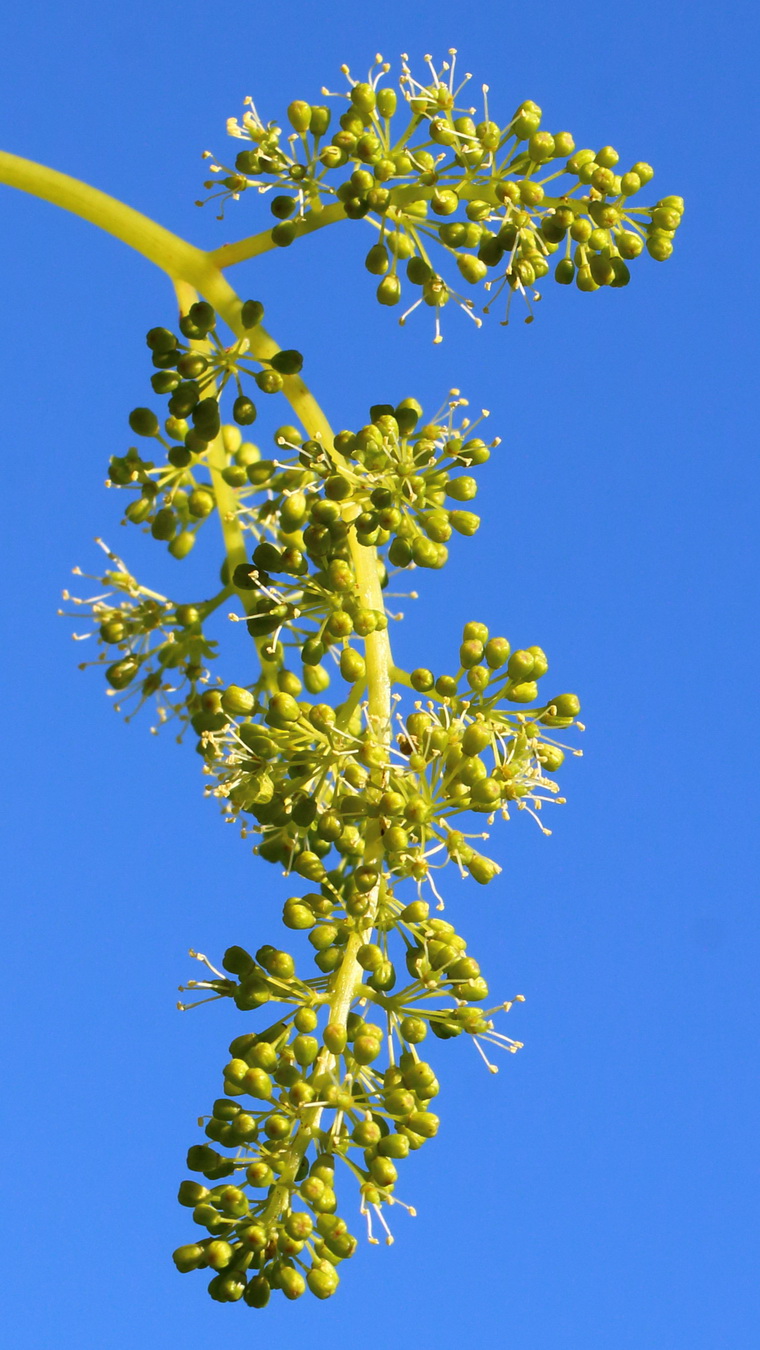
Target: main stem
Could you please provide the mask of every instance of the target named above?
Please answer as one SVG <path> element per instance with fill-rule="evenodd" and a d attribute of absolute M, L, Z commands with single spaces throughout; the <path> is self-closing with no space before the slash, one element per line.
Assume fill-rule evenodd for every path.
<path fill-rule="evenodd" d="M 242 301 L 227 282 L 216 262 L 224 250 L 209 255 L 120 201 L 72 177 L 6 152 L 0 152 L 0 182 L 41 198 L 79 216 L 121 240 L 166 272 L 173 282 L 181 308 L 189 307 L 195 291 L 203 295 L 238 337 L 247 337 L 254 357 L 265 361 L 281 349 L 261 326 L 248 330 L 240 323 Z M 388 761 L 391 732 L 391 687 L 393 664 L 387 629 L 370 633 L 365 640 L 369 724 L 375 740 L 383 747 Z M 330 985 L 329 1022 L 344 1027 L 362 974 L 356 954 L 374 926 L 380 891 L 379 884 L 372 895 L 364 930 L 350 934 L 343 958 Z M 334 457 L 333 432 L 325 415 L 300 376 L 286 376 L 282 391 L 309 437 L 320 440 Z M 354 527 L 350 527 L 349 544 L 361 606 L 385 615 L 376 548 L 359 545 Z M 227 557 L 231 568 L 247 558 L 232 492 L 221 477 L 221 466 L 212 450 L 210 470 L 217 499 Z M 293 1142 L 289 1162 L 266 1207 L 272 1215 L 287 1205 L 300 1163 L 322 1112 L 318 1107 L 304 1113 L 303 1122 Z M 382 842 L 378 826 L 372 824 L 366 837 L 364 861 L 371 864 L 382 859 Z M 328 1081 L 336 1059 L 324 1048 L 318 1063 L 318 1075 Z"/>

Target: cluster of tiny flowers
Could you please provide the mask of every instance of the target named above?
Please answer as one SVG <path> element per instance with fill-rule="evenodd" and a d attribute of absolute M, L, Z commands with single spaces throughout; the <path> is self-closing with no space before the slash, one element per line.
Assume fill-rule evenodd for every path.
<path fill-rule="evenodd" d="M 366 220 L 378 234 L 366 257 L 366 270 L 378 277 L 377 300 L 388 307 L 400 304 L 405 279 L 417 293 L 400 322 L 420 305 L 430 306 L 435 317 L 435 341 L 441 341 L 440 313 L 452 298 L 478 324 L 473 297 L 458 290 L 482 284 L 489 295 L 483 313 L 506 290 L 506 323 L 512 294 L 518 291 L 528 304 L 540 296 L 534 287 L 552 271 L 552 254 L 563 253 L 554 266 L 555 280 L 587 292 L 629 283 L 629 263 L 645 250 L 657 261 L 669 259 L 684 207 L 682 198 L 668 195 L 649 206 L 639 205 L 639 195 L 655 175 L 651 165 L 640 160 L 621 173 L 620 156 L 613 146 L 577 150 L 571 133 L 543 130 L 541 108 L 528 99 L 503 123 L 490 118 L 487 86 L 483 86 L 481 113 L 461 100 L 470 75 L 456 85 L 456 55 L 438 71 L 428 56 L 424 80 L 415 79 L 404 56 L 398 90 L 383 82 L 391 67 L 378 56 L 366 80 L 355 80 L 344 66 L 349 92 L 330 96 L 348 103 L 334 131 L 331 107 L 296 100 L 286 109 L 290 133 L 260 119 L 251 101 L 241 120 L 228 119 L 228 134 L 248 142 L 231 167 L 213 163 L 215 178 L 205 183 L 215 199 L 237 198 L 251 190 L 268 194 L 272 215 L 271 244 L 285 248 L 300 236 L 337 219 Z M 446 258 L 457 267 L 457 282 L 442 274 L 438 259 Z"/>
<path fill-rule="evenodd" d="M 338 1210 L 340 1193 L 357 1186 L 359 1198 L 353 1202 L 371 1243 L 393 1240 L 386 1213 L 392 1205 L 416 1213 L 396 1193 L 399 1163 L 438 1134 L 439 1119 L 431 1106 L 440 1089 L 434 1068 L 418 1049 L 429 1034 L 442 1040 L 468 1034 L 491 1073 L 497 1072 L 484 1046 L 516 1051 L 521 1044 L 494 1029 L 493 1016 L 512 1007 L 512 1001 L 484 1011 L 489 988 L 452 924 L 430 916 L 428 903 L 418 900 L 403 905 L 385 883 L 373 919 L 377 940 L 366 934 L 367 914 L 378 878 L 358 873 L 353 887 L 325 881 L 319 891 L 286 901 L 285 920 L 290 928 L 307 929 L 319 976 L 301 980 L 291 954 L 267 944 L 252 955 L 239 946 L 226 951 L 221 972 L 200 956 L 209 973 L 183 987 L 214 999 L 231 996 L 242 1011 L 257 1012 L 270 1003 L 286 1005 L 282 1016 L 271 1026 L 235 1037 L 222 1075 L 223 1093 L 202 1122 L 208 1142 L 191 1146 L 186 1162 L 191 1171 L 202 1174 L 210 1185 L 187 1179 L 180 1184 L 179 1199 L 207 1235 L 176 1249 L 174 1259 L 179 1271 L 211 1270 L 208 1292 L 215 1300 L 264 1307 L 274 1289 L 295 1300 L 308 1289 L 319 1299 L 330 1297 L 339 1285 L 338 1266 L 353 1255 L 358 1242 Z M 351 1009 L 341 1024 L 329 1020 L 330 979 L 352 943 L 363 978 L 352 992 Z M 392 938 L 402 951 L 407 983 L 397 991 Z"/>

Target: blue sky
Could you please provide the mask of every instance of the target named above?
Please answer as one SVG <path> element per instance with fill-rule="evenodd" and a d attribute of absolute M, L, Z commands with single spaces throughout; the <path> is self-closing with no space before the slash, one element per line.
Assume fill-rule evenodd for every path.
<path fill-rule="evenodd" d="M 360 423 L 369 404 L 414 395 L 432 410 L 454 385 L 487 409 L 504 445 L 484 474 L 483 527 L 442 572 L 422 577 L 412 622 L 395 640 L 402 660 L 442 669 L 466 619 L 480 618 L 518 644 L 544 646 L 560 687 L 579 691 L 588 729 L 550 840 L 519 818 L 498 839 L 502 879 L 489 889 L 452 888 L 451 913 L 485 961 L 491 985 L 527 998 L 509 1017 L 525 1048 L 492 1079 L 459 1043 L 439 1047 L 443 1131 L 407 1169 L 404 1190 L 419 1217 L 398 1223 L 394 1248 L 361 1248 L 331 1303 L 274 1304 L 264 1313 L 212 1304 L 199 1278 L 176 1276 L 168 1255 L 187 1233 L 175 1189 L 240 1015 L 218 1007 L 178 1016 L 174 990 L 189 972 L 186 951 L 276 940 L 283 889 L 205 803 L 195 755 L 116 717 L 56 611 L 74 564 L 94 570 L 99 534 L 160 587 L 179 565 L 119 527 L 119 505 L 103 489 L 108 456 L 128 444 L 127 411 L 146 397 L 145 329 L 172 319 L 173 301 L 163 277 L 120 245 L 51 207 L 2 189 L 5 316 L 3 576 L 5 972 L 5 1189 L 12 1340 L 23 1350 L 86 1344 L 109 1350 L 193 1343 L 220 1334 L 304 1338 L 316 1350 L 359 1337 L 452 1349 L 509 1345 L 517 1350 L 754 1350 L 758 1340 L 757 837 L 756 267 L 750 233 L 758 212 L 756 176 L 744 177 L 757 134 L 755 7 L 645 3 L 624 14 L 594 0 L 581 8 L 436 5 L 244 7 L 58 4 L 30 1 L 5 20 L 0 145 L 91 181 L 208 248 L 264 226 L 265 211 L 242 201 L 221 224 L 197 207 L 205 148 L 225 151 L 224 123 L 251 93 L 265 119 L 339 81 L 341 62 L 360 72 L 374 55 L 441 53 L 453 45 L 505 117 L 526 97 L 584 145 L 616 144 L 624 161 L 651 161 L 658 194 L 683 194 L 688 208 L 672 262 L 640 261 L 629 288 L 589 296 L 547 284 L 535 324 L 475 327 L 453 314 L 438 348 L 421 314 L 403 330 L 374 302 L 362 259 L 370 232 L 346 224 L 238 271 L 240 289 L 262 297 L 274 335 L 306 352 L 310 382 L 337 425 Z"/>

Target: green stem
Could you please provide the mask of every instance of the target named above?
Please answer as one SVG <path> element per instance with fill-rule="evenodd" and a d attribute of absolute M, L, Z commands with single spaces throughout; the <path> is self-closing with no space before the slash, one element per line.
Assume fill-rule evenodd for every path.
<path fill-rule="evenodd" d="M 272 242 L 271 229 L 245 238 L 234 243 L 226 244 L 208 254 L 215 265 L 222 268 L 259 256 L 277 246 Z M 307 216 L 297 223 L 296 239 L 336 222 L 348 219 L 340 201 L 318 211 L 312 207 Z"/>

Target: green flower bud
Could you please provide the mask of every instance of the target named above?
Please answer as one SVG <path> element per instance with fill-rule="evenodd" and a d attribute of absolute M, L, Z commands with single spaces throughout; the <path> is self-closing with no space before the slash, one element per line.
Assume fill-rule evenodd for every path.
<path fill-rule="evenodd" d="M 204 1253 L 207 1263 L 212 1269 L 219 1270 L 224 1268 L 229 1265 L 233 1257 L 233 1248 L 225 1241 L 216 1239 L 206 1244 Z"/>
<path fill-rule="evenodd" d="M 128 657 L 121 661 L 113 664 L 107 668 L 105 673 L 107 682 L 115 689 L 119 691 L 127 687 L 139 671 L 140 663 L 134 658 Z"/>
<path fill-rule="evenodd" d="M 630 280 L 630 272 L 625 262 L 619 257 L 612 257 L 612 263 L 614 275 L 613 280 L 609 283 L 612 288 L 618 288 L 627 285 Z"/>
<path fill-rule="evenodd" d="M 411 672 L 410 679 L 412 686 L 417 692 L 424 693 L 429 692 L 434 686 L 434 677 L 431 671 L 424 668 L 419 668 Z"/>
<path fill-rule="evenodd" d="M 396 1167 L 390 1159 L 378 1156 L 369 1161 L 369 1173 L 372 1180 L 379 1186 L 386 1187 L 393 1185 L 398 1178 L 398 1173 Z"/>
<path fill-rule="evenodd" d="M 279 350 L 270 357 L 270 366 L 282 375 L 291 375 L 299 373 L 303 366 L 303 355 L 298 351 L 293 349 Z"/>
<path fill-rule="evenodd" d="M 265 1188 L 271 1185 L 274 1180 L 274 1174 L 270 1166 L 262 1161 L 258 1161 L 249 1165 L 246 1174 L 249 1184 L 257 1188 Z"/>
<path fill-rule="evenodd" d="M 474 851 L 468 858 L 462 858 L 464 865 L 474 880 L 481 884 L 488 884 L 501 870 L 495 862 Z"/>
<path fill-rule="evenodd" d="M 526 100 L 520 106 L 510 124 L 510 129 L 519 140 L 527 140 L 533 133 L 537 131 L 541 120 L 542 112 L 539 106 L 530 100 Z"/>
<path fill-rule="evenodd" d="M 299 1065 L 303 1066 L 307 1066 L 313 1063 L 317 1056 L 319 1049 L 319 1043 L 315 1037 L 308 1035 L 302 1034 L 295 1037 L 292 1043 L 292 1050 Z"/>
<path fill-rule="evenodd" d="M 273 1092 L 273 1086 L 271 1078 L 263 1069 L 256 1067 L 249 1068 L 246 1064 L 246 1071 L 240 1084 L 248 1095 L 261 1100 L 270 1100 Z"/>
<path fill-rule="evenodd" d="M 652 258 L 657 261 L 665 261 L 669 259 L 673 251 L 673 244 L 669 239 L 658 236 L 651 236 L 647 239 L 646 246 L 647 250 Z"/>
<path fill-rule="evenodd" d="M 461 644 L 459 653 L 460 659 L 460 665 L 466 670 L 471 669 L 482 661 L 484 650 L 483 643 L 477 640 L 471 640 Z"/>
<path fill-rule="evenodd" d="M 390 265 L 390 260 L 387 248 L 381 243 L 377 243 L 370 248 L 365 259 L 365 267 L 372 274 L 382 276 L 387 272 Z"/>
<path fill-rule="evenodd" d="M 592 292 L 599 288 L 598 284 L 594 279 L 589 266 L 585 265 L 579 267 L 576 276 L 576 284 L 578 289 L 584 292 Z"/>
<path fill-rule="evenodd" d="M 253 300 L 247 300 L 242 304 L 240 317 L 242 325 L 245 329 L 250 329 L 258 325 L 263 317 L 264 313 L 264 307 L 259 301 Z"/>
<path fill-rule="evenodd" d="M 478 283 L 487 275 L 488 267 L 485 261 L 466 253 L 459 253 L 456 259 L 458 269 L 464 280 L 472 284 Z"/>
<path fill-rule="evenodd" d="M 406 1119 L 405 1125 L 416 1134 L 426 1139 L 434 1138 L 438 1132 L 440 1122 L 438 1117 L 430 1112 L 413 1111 Z"/>
<path fill-rule="evenodd" d="M 383 1137 L 377 1144 L 377 1156 L 398 1160 L 408 1157 L 410 1149 L 409 1139 L 402 1134 L 390 1134 Z"/>
<path fill-rule="evenodd" d="M 248 690 L 236 685 L 230 685 L 222 695 L 222 709 L 230 716 L 248 716 L 253 712 L 255 705 L 255 698 Z"/>
<path fill-rule="evenodd" d="M 508 684 L 504 693 L 504 697 L 511 702 L 520 703 L 528 703 L 534 701 L 538 696 L 538 687 L 535 681 L 524 681 L 514 684 Z"/>
<path fill-rule="evenodd" d="M 295 131 L 302 134 L 309 130 L 312 116 L 312 110 L 309 104 L 301 100 L 297 100 L 290 103 L 287 110 L 288 120 Z"/>
<path fill-rule="evenodd" d="M 199 519 L 204 519 L 214 510 L 215 504 L 215 498 L 213 492 L 206 488 L 196 488 L 190 495 L 188 502 L 188 509 L 191 515 Z"/>
<path fill-rule="evenodd" d="M 279 1273 L 279 1285 L 281 1290 L 289 1300 L 293 1301 L 301 1297 L 304 1292 L 306 1287 L 306 1283 L 303 1277 L 295 1268 L 288 1266 L 283 1266 Z"/>
<path fill-rule="evenodd" d="M 158 434 L 159 424 L 156 415 L 148 408 L 139 407 L 132 410 L 129 415 L 129 426 L 136 434 L 146 437 L 153 437 Z"/>
<path fill-rule="evenodd" d="M 333 1266 L 328 1261 L 322 1261 L 319 1265 L 312 1267 L 305 1278 L 310 1292 L 320 1299 L 325 1299 L 331 1296 L 337 1288 L 339 1283 L 339 1277 Z M 393 92 L 388 90 L 379 93 Z"/>
<path fill-rule="evenodd" d="M 613 192 L 615 184 L 615 177 L 610 168 L 599 166 L 593 169 L 590 178 L 590 182 L 597 191 L 603 194 L 609 194 Z"/>
<path fill-rule="evenodd" d="M 643 250 L 644 242 L 640 236 L 631 232 L 623 232 L 616 236 L 616 241 L 618 249 L 622 258 L 631 260 L 639 256 Z"/>
<path fill-rule="evenodd" d="M 400 300 L 401 294 L 401 283 L 397 275 L 387 275 L 382 279 L 378 286 L 376 294 L 379 302 L 384 305 L 389 306 L 395 305 Z"/>
<path fill-rule="evenodd" d="M 475 479 L 467 476 L 450 479 L 446 482 L 445 489 L 446 496 L 460 502 L 471 501 L 477 494 L 477 483 Z"/>
<path fill-rule="evenodd" d="M 454 530 L 466 537 L 471 537 L 476 533 L 480 526 L 480 517 L 471 512 L 455 510 L 449 513 L 449 522 Z"/>
<path fill-rule="evenodd" d="M 613 264 L 611 259 L 602 255 L 596 255 L 591 258 L 589 266 L 592 276 L 598 285 L 608 285 L 615 279 L 615 273 Z"/>
<path fill-rule="evenodd" d="M 196 1244 L 187 1244 L 175 1250 L 173 1254 L 173 1259 L 177 1268 L 180 1273 L 187 1273 L 207 1263 L 206 1247 Z"/>
<path fill-rule="evenodd" d="M 448 188 L 435 189 L 430 202 L 431 209 L 436 215 L 445 216 L 453 214 L 457 211 L 459 205 L 459 197 L 455 190 Z"/>
<path fill-rule="evenodd" d="M 151 527 L 151 533 L 154 538 L 161 541 L 168 541 L 172 539 L 175 533 L 177 522 L 173 511 L 167 507 L 159 510 L 154 517 Z"/>
<path fill-rule="evenodd" d="M 262 1308 L 266 1306 L 269 1301 L 270 1295 L 270 1285 L 268 1280 L 262 1275 L 258 1275 L 250 1280 L 244 1292 L 244 1301 L 250 1306 L 256 1308 Z"/>

